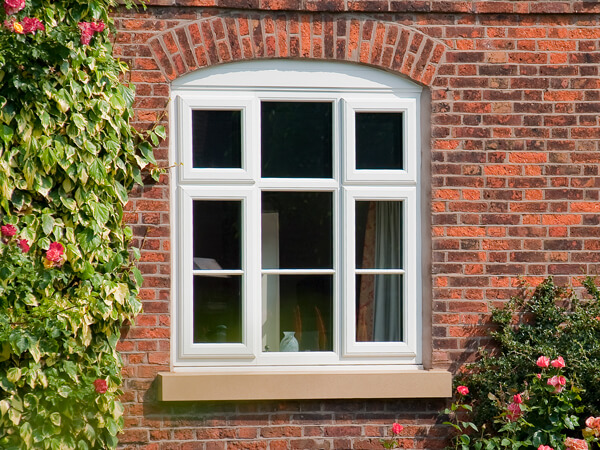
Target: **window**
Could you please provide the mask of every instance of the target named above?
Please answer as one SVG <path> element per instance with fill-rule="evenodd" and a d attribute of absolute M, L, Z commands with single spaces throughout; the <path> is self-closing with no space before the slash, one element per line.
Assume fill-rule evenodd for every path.
<path fill-rule="evenodd" d="M 185 77 L 173 84 L 173 157 L 182 163 L 175 172 L 173 183 L 175 267 L 175 367 L 381 365 L 398 364 L 421 365 L 421 300 L 419 192 L 419 87 L 396 76 L 365 67 L 323 62 L 266 61 L 233 64 L 207 69 Z"/>

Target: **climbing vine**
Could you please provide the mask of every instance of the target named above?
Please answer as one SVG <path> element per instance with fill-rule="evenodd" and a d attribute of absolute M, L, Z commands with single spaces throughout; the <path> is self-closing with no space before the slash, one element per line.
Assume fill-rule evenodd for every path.
<path fill-rule="evenodd" d="M 142 171 L 155 167 L 152 149 L 165 134 L 161 126 L 141 134 L 132 127 L 134 90 L 119 80 L 127 67 L 112 56 L 111 32 L 115 29 L 109 13 L 112 0 L 4 0 L 0 13 L 0 415 L 0 448 L 81 449 L 114 448 L 123 423 L 123 407 L 118 399 L 122 382 L 120 358 L 116 350 L 121 324 L 141 311 L 137 295 L 142 279 L 133 263 L 139 252 L 130 246 L 132 230 L 122 225 L 123 209 L 133 184 L 142 182 Z"/>

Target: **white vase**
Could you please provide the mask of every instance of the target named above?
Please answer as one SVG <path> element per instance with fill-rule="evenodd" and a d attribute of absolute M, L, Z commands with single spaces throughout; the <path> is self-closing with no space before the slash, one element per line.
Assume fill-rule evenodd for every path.
<path fill-rule="evenodd" d="M 280 343 L 280 352 L 299 352 L 299 344 L 295 336 L 295 332 L 291 331 L 283 331 L 284 336 Z"/>

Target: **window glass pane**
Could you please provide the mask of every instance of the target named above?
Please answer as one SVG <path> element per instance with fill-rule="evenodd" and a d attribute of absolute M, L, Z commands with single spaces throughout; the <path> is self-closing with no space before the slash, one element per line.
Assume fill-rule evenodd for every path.
<path fill-rule="evenodd" d="M 216 201 L 194 200 L 193 205 L 193 270 L 214 270 L 225 269 L 234 270 L 241 269 L 241 201 Z"/>
<path fill-rule="evenodd" d="M 192 115 L 193 157 L 193 168 L 241 168 L 241 152 L 242 144 L 241 119 L 242 113 L 238 110 L 231 111 L 215 110 L 193 110 Z"/>
<path fill-rule="evenodd" d="M 263 268 L 307 269 L 326 268 L 332 268 L 332 192 L 262 192 L 262 254 Z"/>
<path fill-rule="evenodd" d="M 261 102 L 261 115 L 262 177 L 313 178 L 332 178 L 332 124 L 333 104 L 329 102 Z"/>
<path fill-rule="evenodd" d="M 367 269 L 403 269 L 402 252 L 402 201 L 356 201 L 356 252 L 356 267 Z"/>
<path fill-rule="evenodd" d="M 263 275 L 263 350 L 268 351 L 284 351 L 288 352 L 297 351 L 332 351 L 333 297 L 333 277 L 329 275 L 270 275 Z"/>
<path fill-rule="evenodd" d="M 241 276 L 231 275 L 213 275 L 209 276 L 194 276 L 194 303 L 193 307 L 194 321 L 194 343 L 241 343 L 242 330 L 241 321 Z"/>
<path fill-rule="evenodd" d="M 356 274 L 356 341 L 361 342 L 399 342 L 403 341 L 402 318 L 402 275 L 392 274 Z"/>
<path fill-rule="evenodd" d="M 356 169 L 403 169 L 403 126 L 402 113 L 370 112 L 357 112 L 355 116 L 356 142 Z"/>

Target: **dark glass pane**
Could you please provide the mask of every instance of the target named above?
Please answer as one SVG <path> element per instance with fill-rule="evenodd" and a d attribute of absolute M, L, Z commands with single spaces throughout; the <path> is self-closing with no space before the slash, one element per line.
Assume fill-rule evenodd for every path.
<path fill-rule="evenodd" d="M 356 201 L 356 237 L 355 241 L 356 267 L 366 269 L 403 269 L 402 254 L 402 201 Z"/>
<path fill-rule="evenodd" d="M 267 311 L 263 321 L 263 340 L 266 351 L 331 351 L 333 342 L 332 336 L 333 318 L 333 277 L 329 275 L 270 275 L 263 275 L 266 279 L 266 288 L 263 294 L 263 311 Z M 281 340 L 287 336 L 286 341 L 296 340 L 298 350 Z"/>
<path fill-rule="evenodd" d="M 216 201 L 194 200 L 193 205 L 193 266 L 194 270 L 208 269 L 213 270 L 225 269 L 234 270 L 241 269 L 241 201 Z"/>
<path fill-rule="evenodd" d="M 219 275 L 217 276 L 194 276 L 194 303 L 193 307 L 194 321 L 194 343 L 242 343 L 241 308 L 241 276 Z"/>
<path fill-rule="evenodd" d="M 193 168 L 241 168 L 241 150 L 242 146 L 241 135 L 241 111 L 203 110 L 193 110 L 192 115 L 193 155 Z"/>
<path fill-rule="evenodd" d="M 356 278 L 356 341 L 361 342 L 399 342 L 403 340 L 402 319 L 402 275 L 382 274 L 358 274 Z"/>
<path fill-rule="evenodd" d="M 329 102 L 261 102 L 261 117 L 262 177 L 323 178 L 332 178 L 332 112 L 333 104 Z"/>
<path fill-rule="evenodd" d="M 262 208 L 263 218 L 262 241 L 263 249 L 262 253 L 263 268 L 301 269 L 332 268 L 332 192 L 262 192 Z"/>
<path fill-rule="evenodd" d="M 402 113 L 366 112 L 356 112 L 356 169 L 403 169 L 403 126 Z"/>

